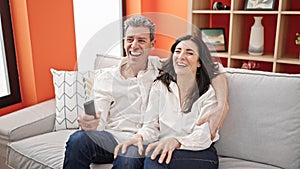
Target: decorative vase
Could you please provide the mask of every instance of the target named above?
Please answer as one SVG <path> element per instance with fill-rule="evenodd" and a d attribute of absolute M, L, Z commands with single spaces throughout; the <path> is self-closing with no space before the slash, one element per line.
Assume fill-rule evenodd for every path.
<path fill-rule="evenodd" d="M 260 17 L 254 17 L 254 21 L 255 21 L 252 27 L 251 26 L 251 31 L 250 35 L 249 44 L 248 53 L 251 55 L 262 55 L 264 50 L 264 28 L 261 21 L 262 21 L 263 17 L 259 16 Z"/>

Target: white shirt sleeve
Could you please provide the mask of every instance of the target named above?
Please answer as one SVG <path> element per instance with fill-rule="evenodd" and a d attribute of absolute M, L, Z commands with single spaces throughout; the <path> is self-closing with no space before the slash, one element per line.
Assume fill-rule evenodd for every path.
<path fill-rule="evenodd" d="M 104 130 L 107 123 L 107 118 L 109 113 L 110 107 L 113 102 L 112 91 L 111 92 L 112 84 L 112 77 L 110 73 L 108 72 L 104 72 L 96 75 L 95 78 L 93 87 L 95 99 L 95 105 L 96 111 L 97 113 L 101 113 L 100 118 L 99 127 L 98 125 L 98 130 Z"/>
<path fill-rule="evenodd" d="M 148 144 L 158 140 L 159 134 L 159 121 L 158 123 L 159 117 L 159 103 L 161 92 L 156 82 L 152 86 L 151 90 L 150 90 L 148 103 L 147 108 L 144 115 L 143 126 L 137 133 L 138 134 L 142 135 L 143 138 L 144 144 Z"/>

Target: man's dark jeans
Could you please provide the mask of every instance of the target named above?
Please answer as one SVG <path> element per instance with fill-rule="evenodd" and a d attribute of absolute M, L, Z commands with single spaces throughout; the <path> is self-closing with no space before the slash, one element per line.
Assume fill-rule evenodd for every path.
<path fill-rule="evenodd" d="M 114 169 L 122 168 L 123 169 L 140 169 L 143 167 L 143 163 L 144 159 L 142 158 L 137 158 L 137 150 L 135 146 L 130 146 L 127 151 L 125 155 L 119 155 L 115 162 L 113 156 L 114 149 L 118 143 L 110 133 L 103 131 L 85 131 L 79 130 L 72 134 L 69 139 L 67 143 L 66 148 L 63 169 L 89 169 L 90 163 L 101 164 L 114 163 Z"/>

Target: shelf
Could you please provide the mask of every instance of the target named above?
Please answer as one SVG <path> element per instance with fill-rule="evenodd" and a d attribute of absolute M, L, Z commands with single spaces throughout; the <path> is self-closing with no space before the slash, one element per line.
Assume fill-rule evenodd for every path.
<path fill-rule="evenodd" d="M 192 13 L 195 14 L 230 14 L 230 11 L 228 10 L 193 10 Z"/>
<path fill-rule="evenodd" d="M 292 15 L 300 15 L 300 12 L 298 11 L 299 12 L 295 11 L 282 11 L 281 14 Z"/>
<path fill-rule="evenodd" d="M 286 59 L 277 59 L 277 63 L 292 64 L 296 65 L 300 65 L 300 59 L 288 58 L 284 58 Z"/>
<path fill-rule="evenodd" d="M 233 11 L 234 14 L 262 14 L 266 15 L 271 14 L 277 14 L 280 12 L 276 11 L 250 11 L 241 10 L 237 11 Z"/>
<path fill-rule="evenodd" d="M 228 53 L 226 52 L 213 52 L 212 51 L 211 56 L 215 57 L 224 58 L 228 58 Z"/>
<path fill-rule="evenodd" d="M 224 28 L 225 32 L 226 47 L 227 51 L 225 52 L 212 53 L 212 56 L 220 58 L 224 66 L 238 68 L 245 62 L 250 61 L 257 61 L 262 66 L 258 69 L 264 71 L 287 73 L 300 73 L 300 61 L 299 57 L 300 49 L 300 45 L 295 45 L 296 33 L 300 33 L 299 27 L 300 15 L 300 5 L 299 0 L 276 0 L 276 2 L 273 10 L 259 11 L 261 10 L 244 10 L 245 6 L 245 0 L 220 0 L 223 4 L 231 7 L 231 10 L 212 10 L 212 4 L 217 0 L 189 0 L 190 5 L 189 6 L 189 22 L 195 26 L 189 30 L 192 32 L 201 28 Z M 262 23 L 264 27 L 264 55 L 260 56 L 252 56 L 248 54 L 248 50 L 251 28 L 254 22 L 253 16 L 263 16 Z"/>
<path fill-rule="evenodd" d="M 274 62 L 274 58 L 272 54 L 267 54 L 259 56 L 253 56 L 246 54 L 241 53 L 239 54 L 235 54 L 230 56 L 230 58 L 234 59 L 247 60 L 259 61 L 268 62 Z"/>

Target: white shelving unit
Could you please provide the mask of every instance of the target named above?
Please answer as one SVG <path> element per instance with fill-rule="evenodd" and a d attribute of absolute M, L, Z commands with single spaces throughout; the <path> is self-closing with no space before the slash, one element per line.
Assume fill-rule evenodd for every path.
<path fill-rule="evenodd" d="M 189 31 L 197 31 L 197 29 L 202 28 L 224 27 L 226 36 L 227 48 L 227 52 L 218 52 L 217 56 L 221 58 L 224 65 L 228 67 L 240 68 L 243 62 L 251 60 L 256 61 L 261 64 L 261 70 L 265 71 L 286 73 L 289 69 L 294 73 L 300 73 L 300 46 L 295 46 L 296 32 L 300 32 L 300 7 L 299 0 L 276 0 L 274 10 L 268 11 L 261 11 L 257 10 L 253 11 L 248 10 L 244 10 L 245 2 L 244 0 L 235 0 L 225 1 L 230 3 L 231 10 L 211 10 L 214 0 L 189 0 L 189 13 L 188 20 L 194 27 L 190 26 Z M 254 21 L 252 16 L 263 16 L 263 23 L 265 30 L 265 45 L 264 54 L 260 56 L 252 56 L 248 54 L 248 48 L 250 32 L 251 27 Z M 216 55 L 213 52 L 212 55 Z"/>

